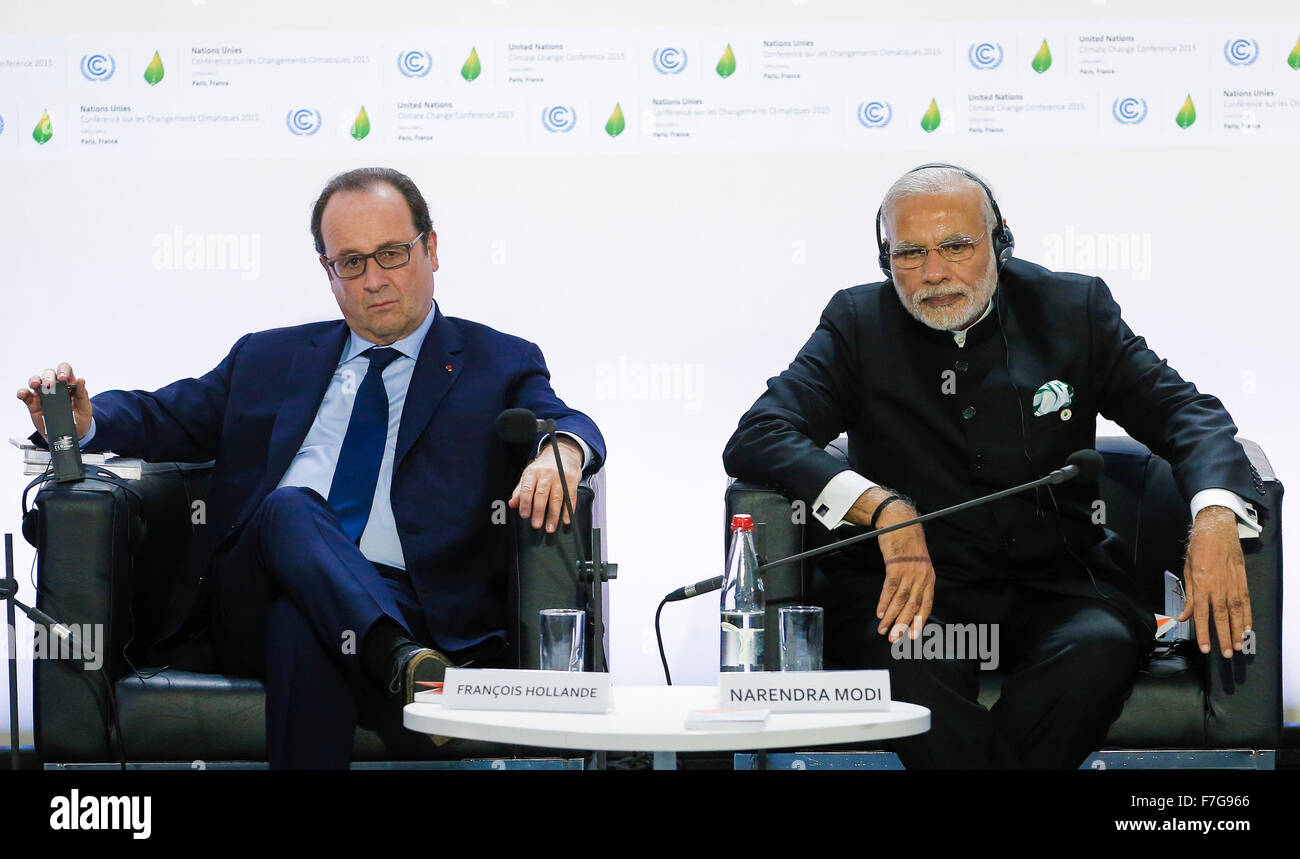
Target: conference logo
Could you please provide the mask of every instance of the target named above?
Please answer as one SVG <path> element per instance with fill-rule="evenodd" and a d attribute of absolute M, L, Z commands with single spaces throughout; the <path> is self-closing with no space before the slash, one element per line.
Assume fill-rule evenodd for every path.
<path fill-rule="evenodd" d="M 1115 98 L 1112 107 L 1112 113 L 1116 121 L 1122 124 L 1140 124 L 1147 116 L 1147 104 L 1145 99 L 1133 97 Z"/>
<path fill-rule="evenodd" d="M 858 104 L 856 113 L 858 120 L 863 127 L 871 129 L 886 127 L 892 119 L 892 107 L 889 102 L 871 101 Z"/>
<path fill-rule="evenodd" d="M 1191 126 L 1196 120 L 1196 111 L 1192 100 L 1189 93 L 1183 105 L 1176 115 L 1175 120 L 1176 124 L 1181 128 L 1185 129 Z"/>
<path fill-rule="evenodd" d="M 716 72 L 721 78 L 725 79 L 731 76 L 736 71 L 736 61 L 734 53 L 730 44 L 728 43 L 724 52 L 720 58 L 715 68 Z"/>
<path fill-rule="evenodd" d="M 1259 47 L 1256 41 L 1248 39 L 1236 39 L 1225 42 L 1224 49 L 1224 57 L 1230 65 L 1239 66 L 1250 66 L 1259 58 Z"/>
<path fill-rule="evenodd" d="M 1300 70 L 1300 39 L 1298 39 L 1296 44 L 1292 51 L 1287 58 L 1288 65 L 1293 69 Z"/>
<path fill-rule="evenodd" d="M 83 77 L 92 82 L 99 82 L 111 79 L 116 69 L 115 59 L 111 55 L 97 54 L 88 54 L 81 57 L 80 68 Z"/>
<path fill-rule="evenodd" d="M 398 55 L 398 69 L 403 76 L 410 78 L 421 78 L 427 76 L 431 68 L 431 56 L 427 51 L 417 50 L 411 50 Z"/>
<path fill-rule="evenodd" d="M 545 107 L 542 114 L 542 122 L 547 131 L 554 133 L 566 133 L 572 130 L 576 122 L 576 113 L 571 106 L 559 105 Z"/>
<path fill-rule="evenodd" d="M 982 42 L 971 44 L 968 51 L 968 58 L 972 66 L 978 70 L 992 70 L 1000 66 L 1004 58 L 1004 52 L 1002 46 L 997 43 Z"/>
<path fill-rule="evenodd" d="M 472 47 L 470 53 L 460 69 L 460 74 L 465 81 L 470 82 L 480 76 L 482 69 L 481 62 L 477 53 L 476 47 Z"/>
<path fill-rule="evenodd" d="M 923 130 L 927 133 L 931 133 L 937 129 L 942 122 L 936 99 L 932 99 L 929 106 L 923 115 L 920 123 Z"/>
<path fill-rule="evenodd" d="M 33 129 L 32 136 L 36 143 L 42 145 L 48 142 L 52 138 L 54 133 L 51 120 L 48 111 L 44 111 L 41 118 Z"/>
<path fill-rule="evenodd" d="M 1041 74 L 1047 71 L 1052 66 L 1052 57 L 1047 41 L 1043 40 L 1041 45 L 1031 62 L 1031 67 L 1036 73 Z"/>
<path fill-rule="evenodd" d="M 155 86 L 164 78 L 164 66 L 159 52 L 157 50 L 144 72 L 144 80 L 151 86 Z"/>
<path fill-rule="evenodd" d="M 350 129 L 350 134 L 354 139 L 359 141 L 365 138 L 370 133 L 371 125 L 366 111 L 363 104 Z"/>
<path fill-rule="evenodd" d="M 663 47 L 654 51 L 652 58 L 655 70 L 664 75 L 673 75 L 680 74 L 687 65 L 688 57 L 684 49 L 673 47 Z"/>
<path fill-rule="evenodd" d="M 286 123 L 290 132 L 297 136 L 312 136 L 321 128 L 321 114 L 317 110 L 306 108 L 290 109 L 286 116 Z"/>
<path fill-rule="evenodd" d="M 611 138 L 615 138 L 625 130 L 626 125 L 624 113 L 621 109 L 621 104 L 617 103 L 605 126 L 605 131 Z"/>

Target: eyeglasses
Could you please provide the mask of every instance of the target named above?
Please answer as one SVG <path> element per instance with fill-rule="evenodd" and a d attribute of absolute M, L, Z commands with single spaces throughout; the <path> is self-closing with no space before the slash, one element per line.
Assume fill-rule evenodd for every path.
<path fill-rule="evenodd" d="M 320 256 L 339 279 L 354 279 L 364 275 L 369 259 L 373 257 L 381 268 L 386 270 L 398 268 L 409 262 L 412 247 L 426 235 L 422 232 L 409 242 L 389 245 L 368 254 L 347 254 L 331 260 Z"/>
<path fill-rule="evenodd" d="M 916 247 L 910 246 L 890 251 L 893 268 L 905 270 L 918 268 L 923 265 L 928 254 L 932 250 L 937 251 L 942 258 L 950 262 L 960 263 L 971 259 L 974 255 L 976 245 L 983 239 L 962 238 L 949 239 L 934 248 Z"/>

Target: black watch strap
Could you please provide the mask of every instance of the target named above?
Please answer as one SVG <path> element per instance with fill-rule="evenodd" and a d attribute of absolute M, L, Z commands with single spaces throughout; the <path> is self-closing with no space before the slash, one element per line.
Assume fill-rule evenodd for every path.
<path fill-rule="evenodd" d="M 897 495 L 890 495 L 879 504 L 873 513 L 870 525 L 870 530 L 876 530 L 878 527 L 878 521 L 883 510 L 892 503 L 903 500 Z"/>

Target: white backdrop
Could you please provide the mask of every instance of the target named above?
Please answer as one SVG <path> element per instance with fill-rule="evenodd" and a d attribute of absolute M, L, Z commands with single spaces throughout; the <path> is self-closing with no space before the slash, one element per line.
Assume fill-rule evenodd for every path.
<path fill-rule="evenodd" d="M 662 683 L 651 620 L 665 592 L 721 571 L 722 448 L 741 414 L 804 342 L 835 289 L 879 279 L 871 230 L 878 199 L 896 175 L 925 160 L 954 160 L 988 176 L 1018 240 L 1018 257 L 1106 277 L 1133 328 L 1186 377 L 1223 400 L 1245 436 L 1262 444 L 1281 478 L 1297 473 L 1293 255 L 1300 101 L 1300 16 L 1293 3 L 1236 2 L 1229 20 L 1215 3 L 1068 2 L 1029 11 L 1011 3 L 926 2 L 866 14 L 853 2 L 651 3 L 284 3 L 269 11 L 252 2 L 196 1 L 192 4 L 6 3 L 0 14 L 0 237 L 8 329 L 1 372 L 14 390 L 35 370 L 69 359 L 93 392 L 119 387 L 151 389 L 211 369 L 243 332 L 339 316 L 309 240 L 309 204 L 332 173 L 378 163 L 408 172 L 429 197 L 440 242 L 436 296 L 443 309 L 540 343 L 561 396 L 596 419 L 608 441 L 608 550 L 621 569 L 613 594 L 611 658 L 618 683 Z M 665 609 L 664 634 L 675 681 L 710 682 L 717 668 L 716 602 L 707 597 Z M 1294 632 L 1280 644 L 1288 654 L 1284 693 L 1290 721 L 1300 708 L 1300 642 Z M 3 466 L 13 506 L 3 530 L 17 531 L 21 469 L 14 451 Z M 31 431 L 16 399 L 5 423 L 8 437 Z M 30 663 L 22 664 L 24 728 L 30 724 Z M 20 539 L 16 558 L 25 583 L 33 554 Z"/>

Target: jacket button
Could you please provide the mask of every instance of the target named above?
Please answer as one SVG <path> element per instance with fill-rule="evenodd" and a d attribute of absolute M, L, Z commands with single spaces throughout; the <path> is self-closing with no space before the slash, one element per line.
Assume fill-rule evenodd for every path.
<path fill-rule="evenodd" d="M 976 413 L 976 409 L 972 406 L 968 406 L 963 409 L 961 414 L 964 419 L 969 420 L 973 418 Z"/>
<path fill-rule="evenodd" d="M 976 453 L 973 459 L 974 463 L 974 467 L 977 469 L 982 469 L 984 466 L 984 456 L 980 453 Z"/>
<path fill-rule="evenodd" d="M 1003 546 L 1008 549 L 1014 546 L 1016 542 L 1015 537 L 1007 537 L 1003 542 Z"/>
<path fill-rule="evenodd" d="M 969 366 L 968 362 L 964 360 L 957 360 L 954 365 L 957 370 L 963 372 L 968 370 Z"/>

